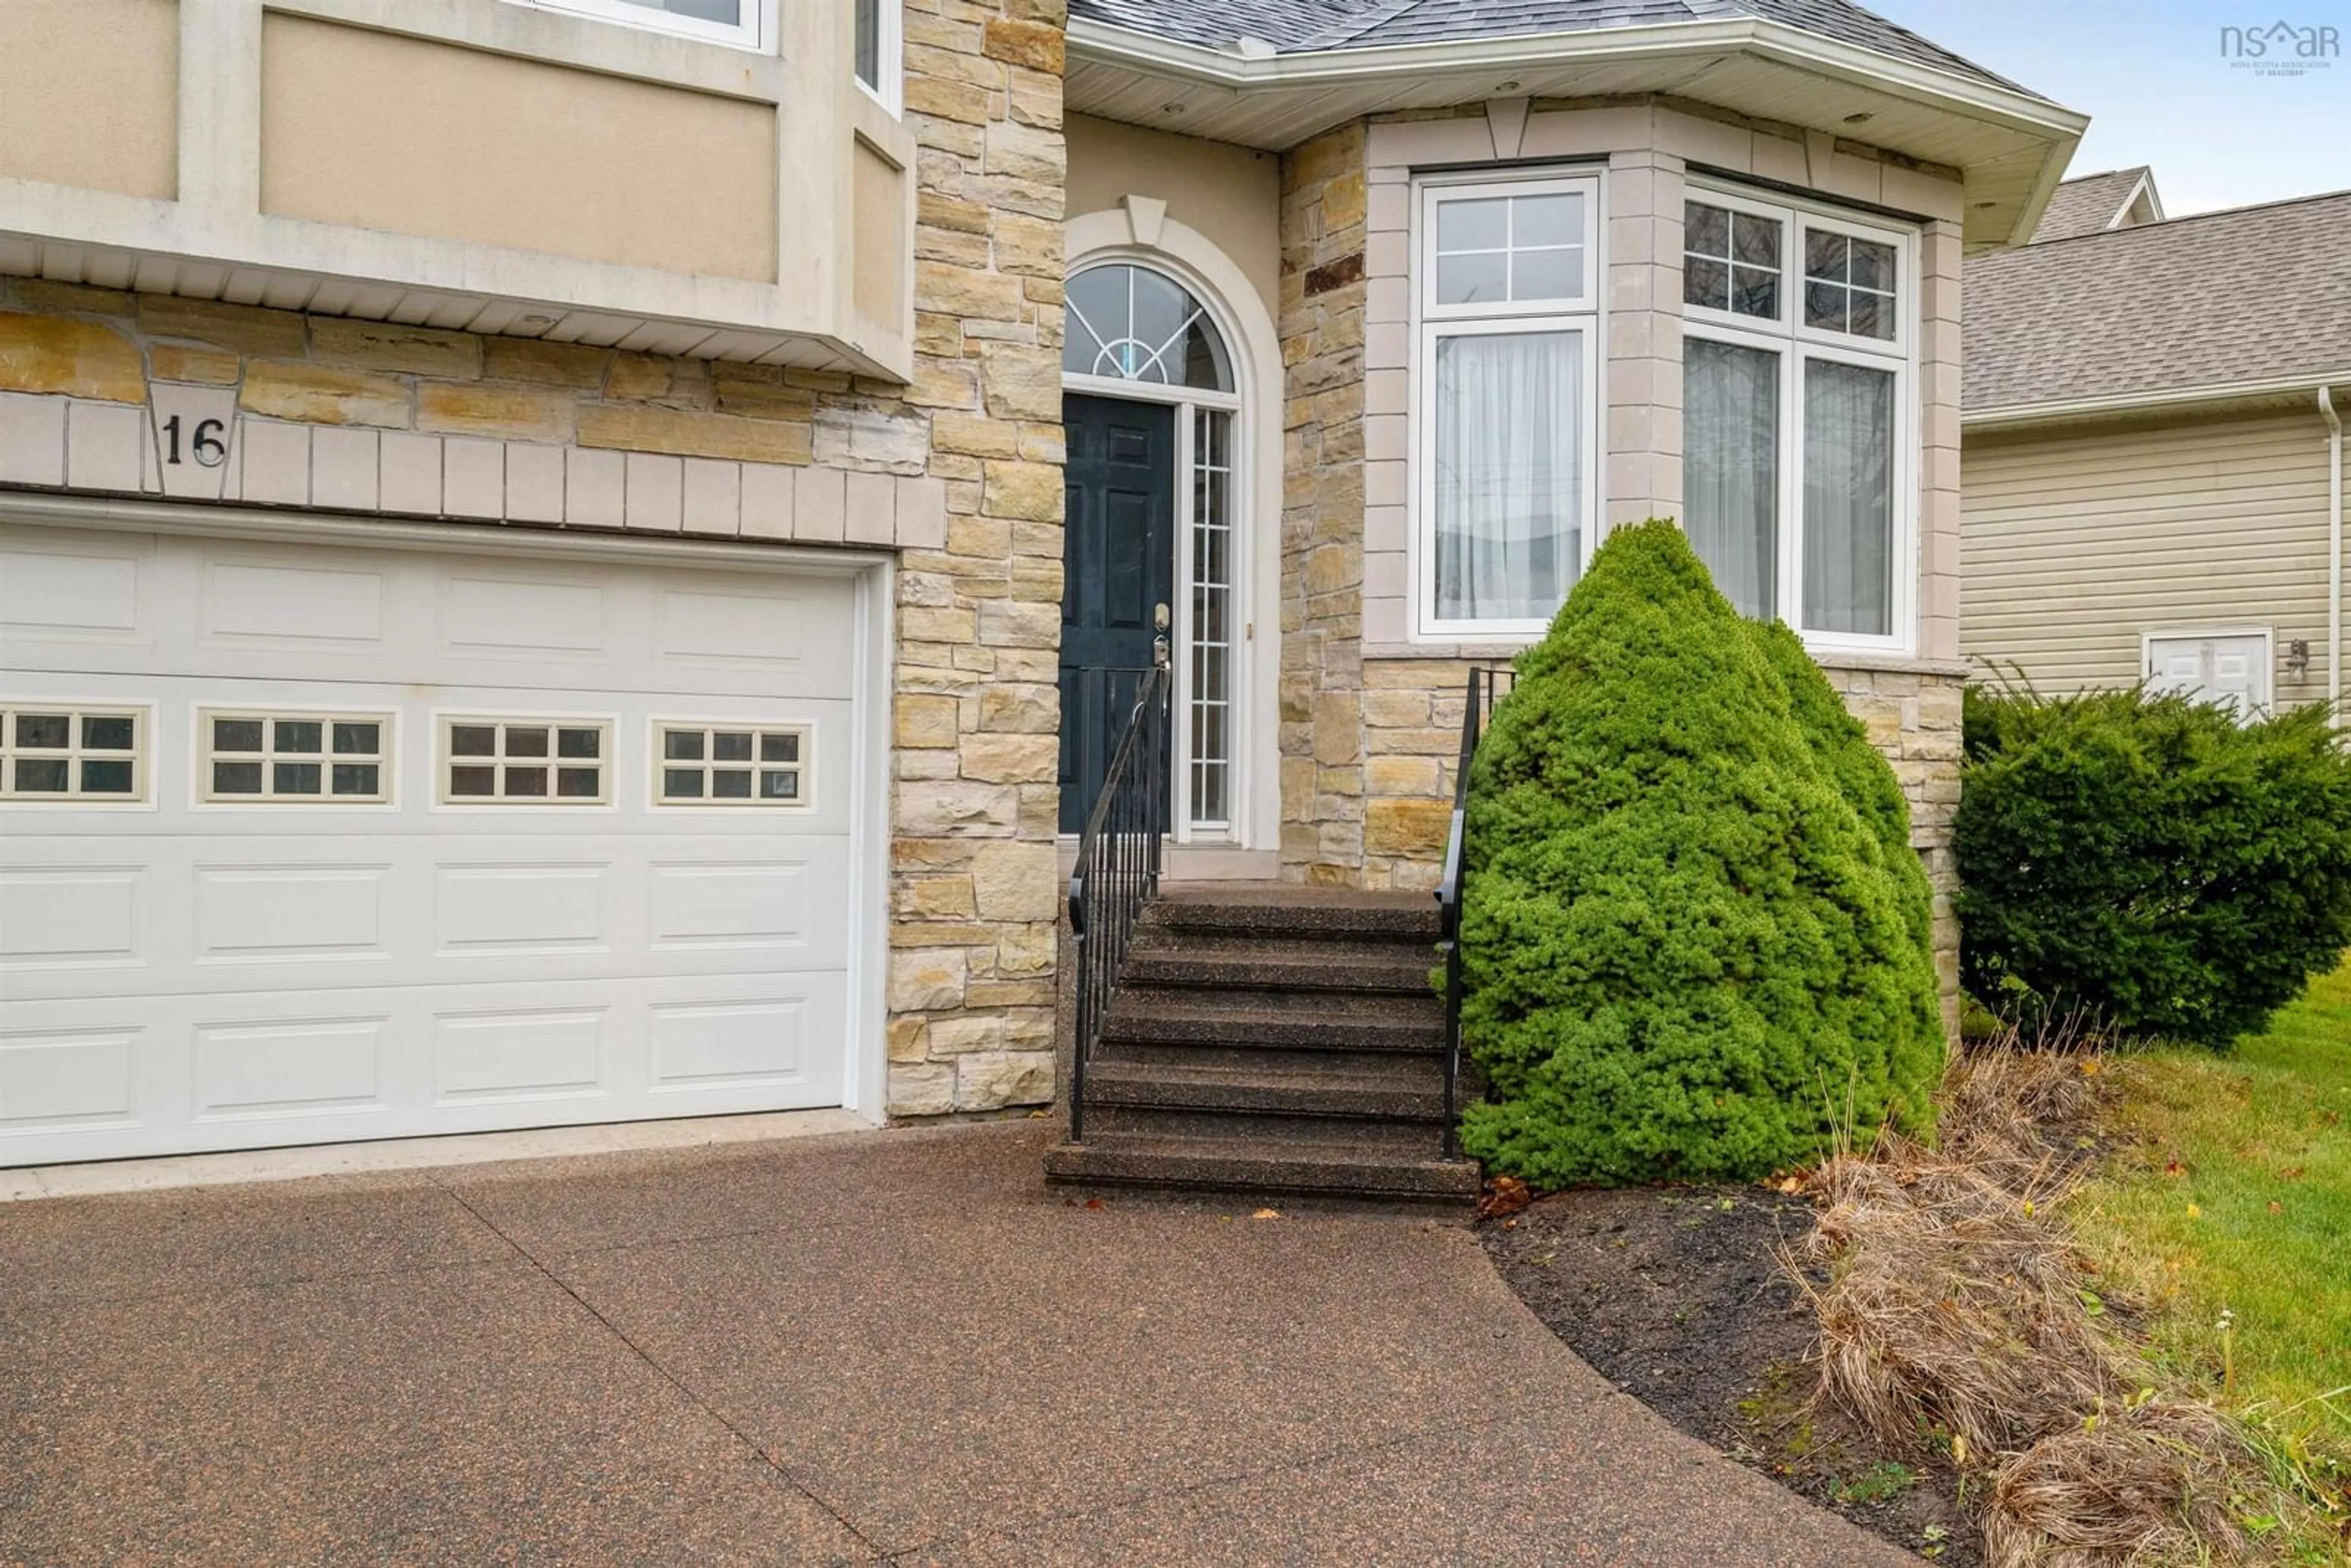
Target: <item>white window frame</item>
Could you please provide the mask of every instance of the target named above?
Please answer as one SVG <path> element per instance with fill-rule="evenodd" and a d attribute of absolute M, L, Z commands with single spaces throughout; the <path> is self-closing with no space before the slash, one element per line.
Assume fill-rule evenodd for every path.
<path fill-rule="evenodd" d="M 868 82 L 856 73 L 854 0 L 852 0 L 850 68 L 855 85 L 893 117 L 901 113 L 903 103 L 903 0 L 873 0 L 878 11 L 878 32 L 876 57 L 877 82 Z M 762 4 L 772 4 L 774 0 L 762 0 Z"/>
<path fill-rule="evenodd" d="M 156 711 L 152 703 L 100 701 L 79 697 L 49 700 L 26 696 L 0 702 L 0 805 L 9 808 L 120 809 L 149 810 L 154 806 L 154 757 L 157 746 Z M 102 749 L 86 754 L 81 739 L 83 719 L 89 717 L 128 717 L 133 721 L 133 747 L 130 753 Z M 16 740 L 16 720 L 20 714 L 68 717 L 68 746 L 62 748 L 20 748 Z M 131 760 L 134 786 L 130 793 L 82 792 L 78 763 L 84 760 Z M 64 791 L 17 790 L 15 766 L 20 757 L 67 762 L 67 788 Z"/>
<path fill-rule="evenodd" d="M 1413 211 L 1416 228 L 1411 290 L 1414 352 L 1408 404 L 1415 474 L 1407 555 L 1415 606 L 1410 630 L 1413 642 L 1528 641 L 1544 634 L 1551 618 L 1471 620 L 1440 618 L 1437 611 L 1436 550 L 1435 376 L 1437 343 L 1447 337 L 1573 332 L 1582 335 L 1582 455 L 1576 580 L 1588 565 L 1602 528 L 1602 368 L 1605 354 L 1603 286 L 1606 272 L 1604 183 L 1598 169 L 1572 167 L 1531 178 L 1523 169 L 1495 175 L 1453 174 L 1415 180 Z M 1580 193 L 1583 197 L 1583 291 L 1572 299 L 1445 305 L 1437 304 L 1437 209 L 1447 200 Z"/>
<path fill-rule="evenodd" d="M 397 755 L 396 714 L 389 710 L 277 708 L 261 705 L 199 706 L 194 712 L 193 756 L 196 800 L 206 806 L 381 807 L 395 804 Z M 266 727 L 264 751 L 219 753 L 214 745 L 214 720 L 259 722 L 266 727 L 282 720 L 320 723 L 322 749 L 319 753 L 289 754 L 286 761 L 317 761 L 322 768 L 320 793 L 277 792 L 271 766 L 281 755 L 265 748 L 273 736 Z M 332 726 L 337 723 L 366 723 L 379 726 L 378 751 L 346 759 L 379 767 L 378 789 L 370 795 L 331 793 L 332 768 L 341 759 L 332 750 Z M 249 793 L 224 792 L 215 789 L 214 762 L 257 760 L 264 766 L 262 790 Z"/>
<path fill-rule="evenodd" d="M 672 35 L 770 55 L 777 52 L 778 0 L 741 0 L 745 21 L 734 26 L 675 14 L 625 0 L 504 0 L 507 3 L 585 16 L 649 31 Z"/>
<path fill-rule="evenodd" d="M 617 806 L 616 780 L 622 763 L 617 752 L 618 716 L 607 714 L 440 711 L 434 712 L 434 801 L 436 810 L 611 810 Z M 553 772 L 566 761 L 555 754 L 560 739 L 550 733 L 549 754 L 544 758 L 510 756 L 504 750 L 505 729 L 512 727 L 600 730 L 600 793 L 594 797 L 557 795 Z M 549 792 L 547 796 L 456 795 L 450 789 L 450 769 L 455 766 L 489 766 L 498 769 L 497 784 L 503 792 L 507 765 L 541 765 L 550 769 Z M 456 757 L 452 743 L 455 727 L 495 726 L 499 727 L 499 750 L 490 757 Z M 586 759 L 570 759 L 575 768 Z"/>
<path fill-rule="evenodd" d="M 814 743 L 817 727 L 806 720 L 680 716 L 656 716 L 648 720 L 647 804 L 662 811 L 711 809 L 733 811 L 746 809 L 795 812 L 813 810 L 816 797 Z M 716 731 L 747 731 L 753 736 L 755 754 L 761 736 L 788 733 L 799 737 L 799 760 L 787 764 L 765 763 L 756 757 L 747 763 L 720 762 L 705 755 L 700 761 L 673 760 L 666 757 L 666 733 L 673 731 L 702 733 L 706 740 Z M 671 797 L 666 793 L 664 772 L 672 767 L 695 767 L 702 772 L 706 784 L 712 768 L 747 767 L 754 775 L 754 793 L 747 797 Z M 799 775 L 799 794 L 790 799 L 760 797 L 756 790 L 756 776 L 759 771 L 789 768 Z"/>
<path fill-rule="evenodd" d="M 1687 200 L 1779 220 L 1782 225 L 1779 315 L 1770 319 L 1683 303 L 1684 336 L 1774 352 L 1780 361 L 1779 501 L 1775 614 L 1798 632 L 1808 648 L 1820 652 L 1849 652 L 1910 656 L 1917 647 L 1920 550 L 1917 476 L 1920 457 L 1917 231 L 1874 222 L 1824 204 L 1791 197 L 1770 199 L 1730 186 L 1692 178 L 1686 186 Z M 1803 363 L 1808 358 L 1835 361 L 1895 373 L 1895 406 L 1889 632 L 1882 636 L 1808 629 L 1802 625 Z M 1810 226 L 1894 246 L 1896 254 L 1895 336 L 1886 340 L 1805 326 L 1802 319 L 1803 231 Z"/>
<path fill-rule="evenodd" d="M 2209 641 L 2258 638 L 2263 645 L 2262 691 L 2252 713 L 2241 716 L 2247 722 L 2276 713 L 2277 658 L 2275 631 L 2273 625 L 2242 624 L 2216 626 L 2161 627 L 2141 632 L 2140 672 L 2142 683 L 2154 680 L 2154 649 L 2157 643 Z"/>

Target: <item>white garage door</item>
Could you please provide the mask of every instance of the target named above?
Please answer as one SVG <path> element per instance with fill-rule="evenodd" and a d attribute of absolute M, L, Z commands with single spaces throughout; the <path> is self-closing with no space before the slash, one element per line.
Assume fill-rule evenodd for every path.
<path fill-rule="evenodd" d="M 857 591 L 852 579 L 360 548 L 0 527 L 0 1165 L 841 1103 L 848 1051 Z"/>

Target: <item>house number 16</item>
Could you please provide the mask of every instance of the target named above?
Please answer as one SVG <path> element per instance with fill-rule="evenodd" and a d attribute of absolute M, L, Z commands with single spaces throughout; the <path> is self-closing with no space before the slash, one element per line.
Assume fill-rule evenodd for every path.
<path fill-rule="evenodd" d="M 198 465 L 208 467 L 219 466 L 225 459 L 226 448 L 223 434 L 226 426 L 222 419 L 213 418 L 197 422 L 190 434 L 189 451 Z M 182 464 L 182 417 L 175 414 L 162 427 L 168 439 L 168 450 L 165 461 L 169 466 Z"/>

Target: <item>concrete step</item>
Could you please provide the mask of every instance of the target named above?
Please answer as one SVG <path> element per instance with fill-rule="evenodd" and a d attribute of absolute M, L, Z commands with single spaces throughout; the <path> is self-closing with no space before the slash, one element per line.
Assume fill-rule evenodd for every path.
<path fill-rule="evenodd" d="M 1438 998 L 1393 998 L 1403 1005 L 1378 1009 L 1358 1006 L 1349 998 L 1347 1006 L 1236 1006 L 1228 994 L 1217 1005 L 1207 1004 L 1200 994 L 1173 988 L 1145 991 L 1123 989 L 1109 1008 L 1102 1035 L 1105 1043 L 1123 1045 L 1211 1047 L 1230 1050 L 1270 1048 L 1303 1051 L 1397 1052 L 1437 1055 L 1444 1047 L 1443 1009 Z M 1259 999 L 1263 993 L 1247 993 L 1244 999 Z"/>
<path fill-rule="evenodd" d="M 1433 944 L 1437 935 L 1437 915 L 1433 895 L 1424 893 L 1373 893 L 1246 883 L 1163 884 L 1161 896 L 1145 910 L 1142 923 L 1146 928 L 1264 936 L 1380 936 L 1417 938 Z"/>
<path fill-rule="evenodd" d="M 1298 1143 L 1275 1138 L 1217 1140 L 1129 1135 L 1053 1145 L 1044 1155 L 1047 1178 L 1056 1182 L 1211 1190 L 1271 1195 L 1299 1195 L 1471 1203 L 1479 1192 L 1480 1168 L 1475 1160 L 1399 1157 L 1353 1145 Z"/>
<path fill-rule="evenodd" d="M 1416 934 L 1255 932 L 1161 926 L 1138 928 L 1129 953 L 1182 954 L 1207 957 L 1276 954 L 1298 959 L 1384 960 L 1431 969 L 1441 959 L 1434 943 Z"/>
<path fill-rule="evenodd" d="M 1262 942 L 1228 948 L 1138 947 L 1129 952 L 1121 973 L 1121 987 L 1141 986 L 1325 991 L 1431 996 L 1432 956 L 1411 947 L 1393 952 L 1300 943 Z"/>
<path fill-rule="evenodd" d="M 1396 1121 L 1410 1124 L 1442 1124 L 1443 1081 L 1441 1061 L 1409 1058 L 1370 1071 L 1339 1073 L 1324 1064 L 1304 1068 L 1211 1065 L 1098 1058 L 1088 1063 L 1086 1093 L 1090 1117 L 1095 1108 L 1112 1106 L 1158 1113 L 1215 1113 L 1243 1118 L 1259 1116 Z"/>
<path fill-rule="evenodd" d="M 1441 1119 L 1401 1120 L 1374 1117 L 1271 1113 L 1252 1110 L 1200 1110 L 1090 1101 L 1084 1126 L 1089 1144 L 1122 1147 L 1136 1142 L 1180 1141 L 1220 1147 L 1328 1148 L 1359 1155 L 1410 1161 L 1437 1156 L 1443 1146 Z"/>

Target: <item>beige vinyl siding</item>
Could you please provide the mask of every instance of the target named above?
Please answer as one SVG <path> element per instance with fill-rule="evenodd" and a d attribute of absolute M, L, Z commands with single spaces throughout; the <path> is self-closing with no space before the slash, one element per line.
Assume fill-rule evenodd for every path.
<path fill-rule="evenodd" d="M 2272 689 L 2283 705 L 2323 700 L 2326 671 L 2327 434 L 2314 413 L 2060 434 L 1969 434 L 1962 456 L 1962 646 L 1969 657 L 2017 664 L 2044 692 L 2131 684 L 2141 676 L 2142 633 L 2176 629 L 2271 627 L 2276 650 Z M 2311 667 L 2298 679 L 2283 670 L 2287 642 L 2308 639 Z"/>

